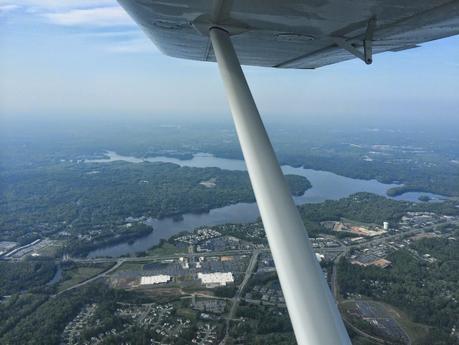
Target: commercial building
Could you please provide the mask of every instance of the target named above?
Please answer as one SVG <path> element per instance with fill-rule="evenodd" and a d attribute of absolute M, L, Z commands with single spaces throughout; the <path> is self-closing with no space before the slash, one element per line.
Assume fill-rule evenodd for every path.
<path fill-rule="evenodd" d="M 160 274 L 162 275 L 148 276 L 142 276 L 140 282 L 141 285 L 151 285 L 165 283 L 171 280 L 171 276 L 169 275 L 164 275 Z"/>
<path fill-rule="evenodd" d="M 234 278 L 231 272 L 221 273 L 223 272 L 217 272 L 213 273 L 198 273 L 198 279 L 201 279 L 202 283 L 202 284 L 206 285 L 207 288 L 211 288 L 221 286 L 226 286 L 228 282 L 229 283 L 230 283 L 234 282 Z"/>
<path fill-rule="evenodd" d="M 392 262 L 386 259 L 378 257 L 372 254 L 364 254 L 358 256 L 354 258 L 352 258 L 351 263 L 366 267 L 370 266 L 374 266 L 382 268 L 386 268 L 392 264 Z"/>

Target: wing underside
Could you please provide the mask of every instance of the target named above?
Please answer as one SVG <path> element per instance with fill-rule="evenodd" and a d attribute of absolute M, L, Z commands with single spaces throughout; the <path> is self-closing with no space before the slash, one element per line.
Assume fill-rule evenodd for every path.
<path fill-rule="evenodd" d="M 209 38 L 203 31 L 213 22 L 227 28 L 233 33 L 232 41 L 242 64 L 259 66 L 302 69 L 315 68 L 355 58 L 353 54 L 337 44 L 337 40 L 345 41 L 357 50 L 362 51 L 369 21 L 374 18 L 375 26 L 372 36 L 372 48 L 373 54 L 390 51 L 397 51 L 414 48 L 420 43 L 459 34 L 459 1 L 437 0 L 306 0 L 213 0 L 118 0 L 162 52 L 173 57 L 205 61 L 215 61 Z"/>

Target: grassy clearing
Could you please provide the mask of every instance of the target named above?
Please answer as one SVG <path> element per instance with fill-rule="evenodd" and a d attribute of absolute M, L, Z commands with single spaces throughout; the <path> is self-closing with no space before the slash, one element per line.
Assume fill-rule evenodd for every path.
<path fill-rule="evenodd" d="M 82 282 L 97 275 L 106 270 L 113 265 L 108 263 L 106 264 L 101 264 L 97 266 L 81 266 L 64 272 L 64 279 L 60 282 L 58 287 L 58 291 L 61 291 L 72 286 Z"/>
<path fill-rule="evenodd" d="M 190 320 L 195 320 L 196 318 L 196 312 L 189 308 L 178 308 L 176 314 L 179 316 L 183 316 L 181 317 L 192 319 Z"/>
<path fill-rule="evenodd" d="M 49 245 L 38 250 L 37 253 L 41 255 L 39 256 L 46 257 L 52 257 L 50 258 L 56 257 L 61 254 L 64 245 L 63 241 L 53 241 L 53 243 Z"/>
<path fill-rule="evenodd" d="M 140 262 L 125 262 L 113 272 L 110 272 L 110 274 L 115 274 L 119 272 L 138 271 L 143 271 L 143 267 L 146 263 L 150 263 L 147 261 L 142 261 Z"/>
<path fill-rule="evenodd" d="M 341 218 L 341 222 L 349 224 L 352 226 L 370 227 L 369 228 L 380 226 L 378 227 L 382 227 L 382 224 L 371 223 L 367 223 L 359 221 L 352 220 L 347 218 Z"/>
<path fill-rule="evenodd" d="M 187 248 L 179 248 L 170 243 L 164 242 L 161 246 L 157 247 L 154 248 L 148 251 L 148 255 L 153 256 L 165 256 L 179 254 L 185 253 L 187 252 Z"/>

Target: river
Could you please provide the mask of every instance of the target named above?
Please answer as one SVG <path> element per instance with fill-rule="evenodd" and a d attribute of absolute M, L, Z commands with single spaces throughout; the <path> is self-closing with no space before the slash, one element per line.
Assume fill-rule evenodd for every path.
<path fill-rule="evenodd" d="M 211 210 L 207 213 L 197 214 L 189 213 L 183 215 L 183 219 L 177 220 L 170 218 L 157 219 L 151 218 L 145 222 L 155 228 L 151 234 L 136 240 L 130 244 L 126 242 L 94 250 L 89 253 L 87 257 L 100 257 L 105 256 L 116 257 L 146 250 L 159 243 L 161 239 L 166 239 L 182 231 L 190 230 L 203 225 L 216 225 L 228 223 L 245 223 L 255 221 L 259 215 L 256 203 L 239 203 Z M 326 200 L 336 200 L 358 192 L 368 192 L 385 196 L 387 190 L 401 185 L 393 184 L 384 184 L 374 180 L 367 180 L 355 179 L 338 175 L 330 172 L 303 168 L 299 167 L 283 166 L 282 169 L 285 174 L 292 174 L 306 177 L 312 183 L 312 188 L 308 189 L 303 195 L 294 197 L 296 204 L 313 203 L 322 202 Z M 168 162 L 183 166 L 204 168 L 209 167 L 216 167 L 227 170 L 246 171 L 245 161 L 215 157 L 211 154 L 202 153 L 194 155 L 192 159 L 186 160 L 180 160 L 175 158 L 158 156 L 143 159 L 130 156 L 123 156 L 111 151 L 106 151 L 107 158 L 102 159 L 86 160 L 87 163 L 107 163 L 115 161 L 124 161 L 133 163 L 152 162 Z M 428 195 L 433 201 L 442 199 L 442 196 L 429 193 L 408 192 L 392 199 L 418 202 L 419 195 Z"/>
<path fill-rule="evenodd" d="M 54 275 L 51 280 L 46 284 L 49 285 L 53 285 L 57 283 L 62 279 L 63 275 L 62 268 L 60 264 L 58 264 L 56 271 Z"/>

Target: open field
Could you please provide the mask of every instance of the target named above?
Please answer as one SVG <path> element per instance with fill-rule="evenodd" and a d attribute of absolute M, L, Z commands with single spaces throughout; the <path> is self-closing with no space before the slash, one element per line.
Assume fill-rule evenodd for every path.
<path fill-rule="evenodd" d="M 121 272 L 141 271 L 143 271 L 143 266 L 151 261 L 147 261 L 135 262 L 123 262 L 117 269 L 110 273 L 110 275 L 112 275 Z"/>
<path fill-rule="evenodd" d="M 64 276 L 63 280 L 59 283 L 58 287 L 58 291 L 61 291 L 72 286 L 82 282 L 95 276 L 108 269 L 113 264 L 107 263 L 102 264 L 98 264 L 97 266 L 89 266 L 91 267 L 83 266 L 77 267 L 70 270 L 64 272 Z"/>
<path fill-rule="evenodd" d="M 64 241 L 54 240 L 49 245 L 42 248 L 37 251 L 37 252 L 40 256 L 49 257 L 56 257 L 61 253 L 64 246 Z"/>
<path fill-rule="evenodd" d="M 184 248 L 179 248 L 172 244 L 167 242 L 166 242 L 158 246 L 153 248 L 147 252 L 149 256 L 156 256 L 160 257 L 165 256 L 178 254 L 187 253 L 187 248 L 183 247 Z"/>

